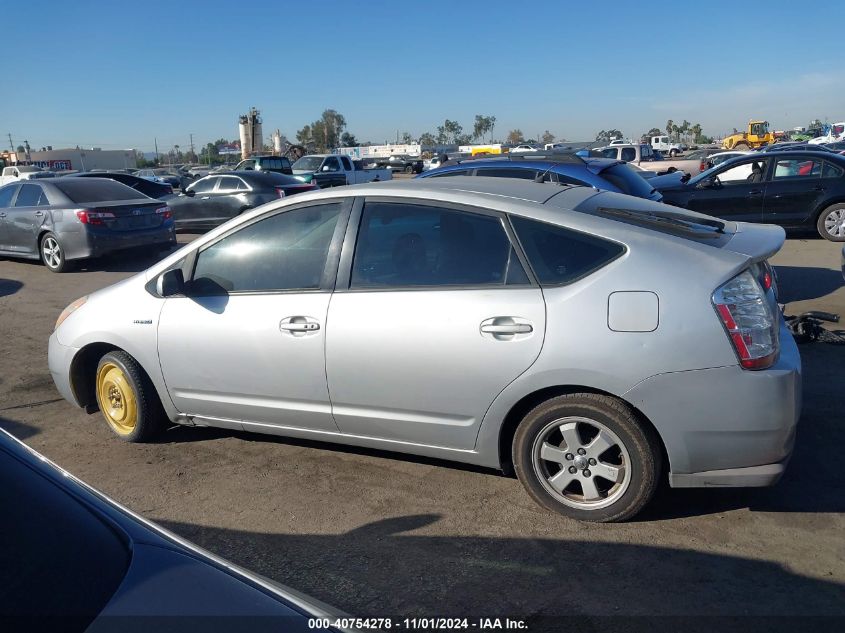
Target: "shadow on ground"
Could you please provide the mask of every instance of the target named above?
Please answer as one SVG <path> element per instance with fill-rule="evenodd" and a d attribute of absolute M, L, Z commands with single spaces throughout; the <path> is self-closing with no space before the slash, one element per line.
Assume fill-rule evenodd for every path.
<path fill-rule="evenodd" d="M 817 299 L 827 296 L 840 288 L 845 284 L 841 272 L 825 268 L 816 268 L 792 266 L 775 266 L 778 285 L 778 300 L 782 303 Z"/>
<path fill-rule="evenodd" d="M 3 297 L 11 295 L 17 292 L 22 288 L 24 284 L 20 281 L 0 278 L 0 297 Z"/>
<path fill-rule="evenodd" d="M 426 535 L 423 531 L 441 517 L 427 514 L 387 518 L 338 535 L 265 534 L 163 521 L 164 526 L 261 574 L 300 590 L 357 616 L 483 616 L 532 614 L 539 624 L 545 616 L 621 616 L 700 615 L 710 616 L 845 615 L 845 585 L 797 576 L 778 564 L 732 556 L 649 546 L 588 540 Z"/>

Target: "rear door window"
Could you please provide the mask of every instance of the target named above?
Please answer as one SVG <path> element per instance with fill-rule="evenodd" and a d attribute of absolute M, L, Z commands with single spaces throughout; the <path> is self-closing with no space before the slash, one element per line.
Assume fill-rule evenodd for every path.
<path fill-rule="evenodd" d="M 228 176 L 221 176 L 219 180 L 217 188 L 217 193 L 225 193 L 234 192 L 238 190 L 240 182 L 239 178 Z"/>
<path fill-rule="evenodd" d="M 501 218 L 431 205 L 387 202 L 369 202 L 364 206 L 352 267 L 351 288 L 482 285 L 496 286 L 530 283 L 510 242 Z"/>
<path fill-rule="evenodd" d="M 774 178 L 776 180 L 803 178 L 818 178 L 821 174 L 821 162 L 801 158 L 797 159 L 783 159 L 777 160 L 775 167 Z"/>
<path fill-rule="evenodd" d="M 515 216 L 511 216 L 511 222 L 533 270 L 541 285 L 560 285 L 572 282 L 605 265 L 619 256 L 624 252 L 624 247 L 619 244 L 551 224 Z"/>
<path fill-rule="evenodd" d="M 433 174 L 429 177 L 436 178 L 442 177 L 461 176 L 465 176 L 469 175 L 471 170 L 467 169 L 462 170 L 446 171 L 447 172 Z"/>
<path fill-rule="evenodd" d="M 636 152 L 634 148 L 622 148 L 621 153 L 621 160 L 628 162 L 636 160 Z"/>

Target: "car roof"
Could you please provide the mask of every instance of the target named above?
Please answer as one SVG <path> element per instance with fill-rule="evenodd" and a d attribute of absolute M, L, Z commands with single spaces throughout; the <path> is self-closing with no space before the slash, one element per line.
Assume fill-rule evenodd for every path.
<path fill-rule="evenodd" d="M 528 154 L 521 154 L 513 159 L 506 156 L 480 159 L 469 159 L 453 165 L 447 165 L 436 170 L 428 172 L 424 175 L 424 179 L 430 179 L 435 172 L 443 173 L 463 169 L 498 167 L 504 166 L 531 169 L 553 170 L 557 168 L 566 169 L 567 167 L 584 168 L 593 174 L 597 174 L 614 165 L 624 162 L 613 158 L 583 157 L 577 157 L 578 160 L 558 160 L 553 157 L 539 156 L 530 153 Z"/>
<path fill-rule="evenodd" d="M 265 185 L 288 184 L 305 184 L 292 176 L 269 171 L 237 170 L 230 170 L 212 173 L 202 179 L 224 176 L 233 176 L 238 177 L 249 183 Z"/>
<path fill-rule="evenodd" d="M 555 183 L 536 183 L 532 181 L 513 178 L 479 178 L 468 176 L 455 176 L 457 177 L 402 180 L 395 180 L 351 186 L 343 189 L 355 190 L 358 195 L 390 195 L 396 192 L 401 192 L 405 195 L 416 194 L 423 196 L 428 192 L 457 192 L 488 195 L 499 198 L 509 198 L 543 204 L 566 189 L 582 189 L 595 193 L 592 188 L 563 185 Z"/>

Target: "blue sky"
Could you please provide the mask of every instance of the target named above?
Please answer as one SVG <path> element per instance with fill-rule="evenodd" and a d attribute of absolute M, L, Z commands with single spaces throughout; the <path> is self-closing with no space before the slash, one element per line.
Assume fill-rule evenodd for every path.
<path fill-rule="evenodd" d="M 11 133 L 16 146 L 26 138 L 33 147 L 92 146 L 151 150 L 156 137 L 160 150 L 188 146 L 190 132 L 197 144 L 237 135 L 237 116 L 254 104 L 263 114 L 265 135 L 278 128 L 289 137 L 328 107 L 340 111 L 358 140 L 385 141 L 406 130 L 416 136 L 451 118 L 471 129 L 475 113 L 497 116 L 496 135 L 517 127 L 530 137 L 546 129 L 571 141 L 592 138 L 601 129 L 616 128 L 633 137 L 668 120 L 700 122 L 709 135 L 743 127 L 750 117 L 768 118 L 777 130 L 807 123 L 813 117 L 845 120 L 845 47 L 842 43 L 845 1 L 691 2 L 507 2 L 494 0 L 286 1 L 183 0 L 26 2 L 0 0 L 6 43 L 0 93 L 0 134 Z"/>

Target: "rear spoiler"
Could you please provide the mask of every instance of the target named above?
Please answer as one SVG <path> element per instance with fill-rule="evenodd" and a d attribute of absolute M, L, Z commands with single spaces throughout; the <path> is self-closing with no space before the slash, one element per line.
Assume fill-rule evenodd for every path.
<path fill-rule="evenodd" d="M 785 232 L 782 227 L 768 224 L 752 224 L 741 222 L 736 222 L 736 231 L 731 239 L 723 246 L 724 250 L 730 251 L 750 257 L 754 263 L 770 258 L 782 248 L 785 241 Z"/>

